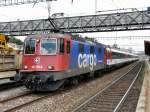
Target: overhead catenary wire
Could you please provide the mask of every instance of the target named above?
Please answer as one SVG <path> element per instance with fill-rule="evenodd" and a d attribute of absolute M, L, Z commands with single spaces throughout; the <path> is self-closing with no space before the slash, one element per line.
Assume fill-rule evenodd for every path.
<path fill-rule="evenodd" d="M 140 40 L 138 39 L 142 40 L 146 39 L 150 40 L 150 36 L 116 36 L 112 37 L 114 36 L 110 37 L 112 36 L 104 37 L 100 36 L 102 37 L 90 37 L 93 38 L 104 40 L 110 39 L 119 40 L 125 39 L 130 40 Z"/>

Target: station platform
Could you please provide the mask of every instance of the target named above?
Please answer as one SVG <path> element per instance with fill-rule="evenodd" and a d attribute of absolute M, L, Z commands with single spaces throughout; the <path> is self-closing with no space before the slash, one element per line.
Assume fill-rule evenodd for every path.
<path fill-rule="evenodd" d="M 16 73 L 16 71 L 6 71 L 4 72 L 0 72 L 0 79 L 6 79 L 4 78 L 14 77 L 14 76 Z"/>
<path fill-rule="evenodd" d="M 146 61 L 146 62 L 148 66 L 146 70 L 144 78 L 143 83 L 141 90 L 140 96 L 138 102 L 136 110 L 136 112 L 150 112 L 150 62 L 148 61 Z"/>

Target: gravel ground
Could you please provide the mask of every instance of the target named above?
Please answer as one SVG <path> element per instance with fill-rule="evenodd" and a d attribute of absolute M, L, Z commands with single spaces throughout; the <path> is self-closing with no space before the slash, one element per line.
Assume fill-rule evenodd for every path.
<path fill-rule="evenodd" d="M 5 99 L 6 99 L 17 96 L 24 93 L 30 91 L 28 90 L 24 87 L 18 87 L 16 88 L 12 88 L 12 89 L 0 92 L 0 101 L 4 100 Z"/>
<path fill-rule="evenodd" d="M 60 93 L 55 95 L 55 96 L 47 98 L 47 99 L 40 100 L 39 102 L 34 103 L 31 105 L 24 107 L 19 110 L 16 111 L 19 112 L 63 112 L 70 111 L 76 106 L 87 99 L 88 98 L 94 94 L 98 91 L 101 90 L 113 80 L 120 76 L 128 70 L 131 66 L 130 64 L 129 66 L 127 66 L 118 70 L 114 71 L 110 73 L 108 73 L 101 77 L 87 82 L 86 83 L 78 84 L 78 86 L 75 86 L 71 88 L 73 89 L 63 90 L 65 91 L 60 91 Z M 2 103 L 1 108 L 3 105 Z"/>
<path fill-rule="evenodd" d="M 11 100 L 2 104 L 0 104 L 0 111 L 2 112 L 3 111 L 11 108 L 17 106 L 21 104 L 23 104 L 27 102 L 31 101 L 40 97 L 40 96 L 35 95 L 31 94 L 26 96 L 16 98 L 15 100 Z"/>

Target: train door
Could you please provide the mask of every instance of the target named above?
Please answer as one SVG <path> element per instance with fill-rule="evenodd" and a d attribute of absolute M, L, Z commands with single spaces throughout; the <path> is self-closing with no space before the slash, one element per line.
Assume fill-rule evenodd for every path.
<path fill-rule="evenodd" d="M 61 68 L 64 69 L 68 69 L 70 62 L 70 50 L 71 44 L 70 39 L 62 38 L 58 39 L 60 40 L 60 46 L 59 50 L 61 58 L 61 62 L 59 62 L 59 65 L 61 65 Z"/>
<path fill-rule="evenodd" d="M 112 61 L 112 54 L 110 48 L 105 48 L 105 51 L 104 56 L 105 54 L 104 60 L 104 64 L 108 64 L 109 66 L 111 59 Z"/>
<path fill-rule="evenodd" d="M 70 40 L 67 40 L 66 38 L 65 45 L 66 43 L 65 48 L 65 59 L 66 57 L 65 61 L 68 69 L 69 66 L 70 60 L 70 54 L 71 44 Z"/>
<path fill-rule="evenodd" d="M 104 54 L 104 62 L 105 66 L 107 63 L 107 59 L 108 55 L 107 57 L 108 53 L 107 55 L 107 49 L 105 47 Z"/>

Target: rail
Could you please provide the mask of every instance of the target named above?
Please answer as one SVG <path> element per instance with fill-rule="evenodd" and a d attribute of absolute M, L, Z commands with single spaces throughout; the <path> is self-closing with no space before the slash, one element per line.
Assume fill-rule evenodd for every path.
<path fill-rule="evenodd" d="M 126 73 L 120 77 L 116 80 L 114 81 L 102 90 L 100 91 L 96 94 L 84 102 L 73 110 L 72 112 L 77 112 L 90 111 L 91 108 L 91 111 L 95 111 L 97 110 L 96 109 L 103 111 L 110 111 L 117 112 L 119 109 L 121 105 L 127 96 L 135 81 L 138 76 L 140 71 L 142 67 L 140 64 L 142 62 L 140 62 L 131 69 Z M 138 74 L 137 72 L 138 69 Z"/>

